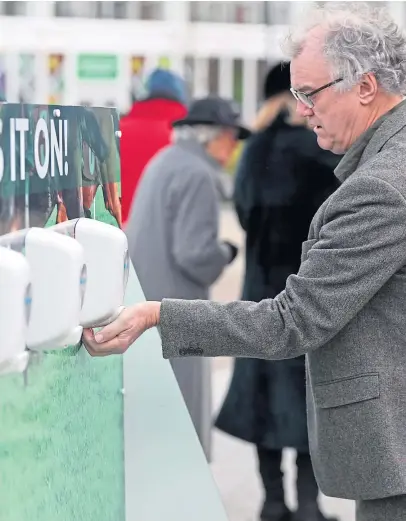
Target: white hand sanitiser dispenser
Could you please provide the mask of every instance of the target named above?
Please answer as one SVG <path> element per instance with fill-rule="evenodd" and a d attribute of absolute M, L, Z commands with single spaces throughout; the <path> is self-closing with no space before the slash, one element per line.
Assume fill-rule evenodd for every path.
<path fill-rule="evenodd" d="M 86 269 L 83 249 L 78 242 L 69 237 L 55 234 L 47 229 L 31 228 L 0 236 L 0 246 L 8 246 L 23 253 L 30 267 L 31 273 L 32 301 L 30 317 L 26 339 L 26 347 L 31 350 L 36 351 L 61 349 L 80 342 L 82 331 L 80 324 L 80 314 L 85 291 L 86 279 Z"/>
<path fill-rule="evenodd" d="M 83 248 L 85 253 L 85 261 L 87 269 L 87 281 L 83 307 L 82 306 L 80 324 L 84 327 L 98 327 L 106 325 L 115 319 L 123 309 L 124 296 L 129 274 L 129 258 L 127 237 L 123 231 L 108 224 L 88 218 L 79 218 L 56 225 L 49 229 L 74 237 Z"/>
<path fill-rule="evenodd" d="M 28 353 L 25 349 L 31 306 L 31 273 L 29 263 L 22 254 L 0 246 L 0 375 L 24 371 L 28 363 Z"/>

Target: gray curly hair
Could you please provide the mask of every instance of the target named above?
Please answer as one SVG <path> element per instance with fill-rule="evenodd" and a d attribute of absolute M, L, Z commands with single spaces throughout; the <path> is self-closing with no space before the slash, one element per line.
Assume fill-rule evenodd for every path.
<path fill-rule="evenodd" d="M 187 140 L 191 139 L 196 141 L 202 145 L 207 145 L 209 142 L 218 137 L 218 135 L 222 132 L 223 128 L 219 126 L 209 125 L 184 125 L 179 127 L 175 127 L 172 132 L 172 141 L 176 143 L 180 141 Z"/>
<path fill-rule="evenodd" d="M 330 2 L 322 7 L 317 7 L 310 12 L 309 21 L 296 30 L 291 31 L 283 43 L 283 50 L 291 59 L 300 54 L 306 41 L 307 35 L 313 28 L 320 27 L 326 30 L 324 45 L 324 55 L 331 66 L 331 74 L 332 80 L 343 77 L 344 81 L 336 85 L 337 89 L 345 90 L 351 88 L 359 82 L 363 74 L 370 72 L 375 75 L 378 85 L 388 93 L 399 94 L 406 94 L 406 36 L 400 28 L 391 17 L 385 8 L 372 6 L 369 2 Z"/>

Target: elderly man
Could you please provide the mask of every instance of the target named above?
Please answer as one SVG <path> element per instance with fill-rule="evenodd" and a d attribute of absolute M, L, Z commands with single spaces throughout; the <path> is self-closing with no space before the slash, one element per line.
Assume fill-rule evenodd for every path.
<path fill-rule="evenodd" d="M 250 132 L 238 125 L 238 115 L 226 100 L 211 97 L 195 101 L 184 119 L 174 121 L 174 143 L 155 155 L 144 170 L 132 207 L 126 231 L 128 238 L 131 258 L 147 300 L 161 300 L 166 297 L 188 299 L 208 299 L 210 287 L 236 255 L 237 247 L 218 240 L 218 181 L 221 168 L 227 162 L 239 139 L 244 139 Z M 198 435 L 208 459 L 210 458 L 211 407 L 210 378 L 210 361 L 202 358 L 174 359 L 172 365 Z"/>
<path fill-rule="evenodd" d="M 125 310 L 118 320 L 101 331 L 101 337 L 94 338 L 91 331 L 86 331 L 86 343 L 91 354 L 100 355 L 125 351 L 146 328 L 160 325 L 164 358 L 171 358 L 190 355 L 252 357 L 274 360 L 306 355 L 309 440 L 315 474 L 321 490 L 327 495 L 356 500 L 357 521 L 402 521 L 406 519 L 406 325 L 406 102 L 403 95 L 406 89 L 406 37 L 383 10 L 366 7 L 360 10 L 356 2 L 336 8 L 326 8 L 312 13 L 309 24 L 289 39 L 292 91 L 297 100 L 297 108 L 313 128 L 322 148 L 345 154 L 335 172 L 342 184 L 316 212 L 302 250 L 302 263 L 297 274 L 289 277 L 284 290 L 274 298 L 257 303 L 237 302 L 222 304 L 213 302 L 172 300 L 143 304 Z"/>

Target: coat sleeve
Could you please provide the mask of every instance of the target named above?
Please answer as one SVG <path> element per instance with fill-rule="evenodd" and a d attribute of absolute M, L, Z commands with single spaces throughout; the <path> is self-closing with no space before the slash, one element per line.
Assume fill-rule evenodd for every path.
<path fill-rule="evenodd" d="M 219 216 L 215 191 L 210 179 L 206 176 L 197 174 L 189 177 L 186 188 L 179 197 L 173 227 L 172 255 L 178 267 L 189 279 L 202 286 L 208 287 L 215 282 L 230 259 L 231 254 L 227 246 L 218 241 L 218 222 Z"/>
<path fill-rule="evenodd" d="M 406 204 L 404 198 L 393 186 L 378 178 L 363 176 L 348 179 L 331 197 L 327 205 L 318 239 L 310 250 L 297 275 L 292 275 L 288 278 L 285 290 L 274 299 L 264 300 L 259 303 L 245 302 L 220 303 L 199 301 L 164 300 L 161 310 L 161 326 L 163 353 L 165 358 L 190 355 L 213 356 L 250 357 L 274 360 L 292 358 L 321 347 L 329 341 L 348 323 L 389 279 L 395 273 L 406 263 Z"/>

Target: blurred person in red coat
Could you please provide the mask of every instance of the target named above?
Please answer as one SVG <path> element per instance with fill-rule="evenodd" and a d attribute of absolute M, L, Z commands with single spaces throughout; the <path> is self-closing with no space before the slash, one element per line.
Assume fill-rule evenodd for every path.
<path fill-rule="evenodd" d="M 133 198 L 143 171 L 146 165 L 155 154 L 170 143 L 172 131 L 171 123 L 176 120 L 183 119 L 187 113 L 187 89 L 185 81 L 179 76 L 171 71 L 157 68 L 151 74 L 146 81 L 146 93 L 142 100 L 136 101 L 127 115 L 121 118 L 120 127 L 122 134 L 120 141 L 121 171 L 121 199 L 123 224 L 125 225 L 127 220 Z"/>

